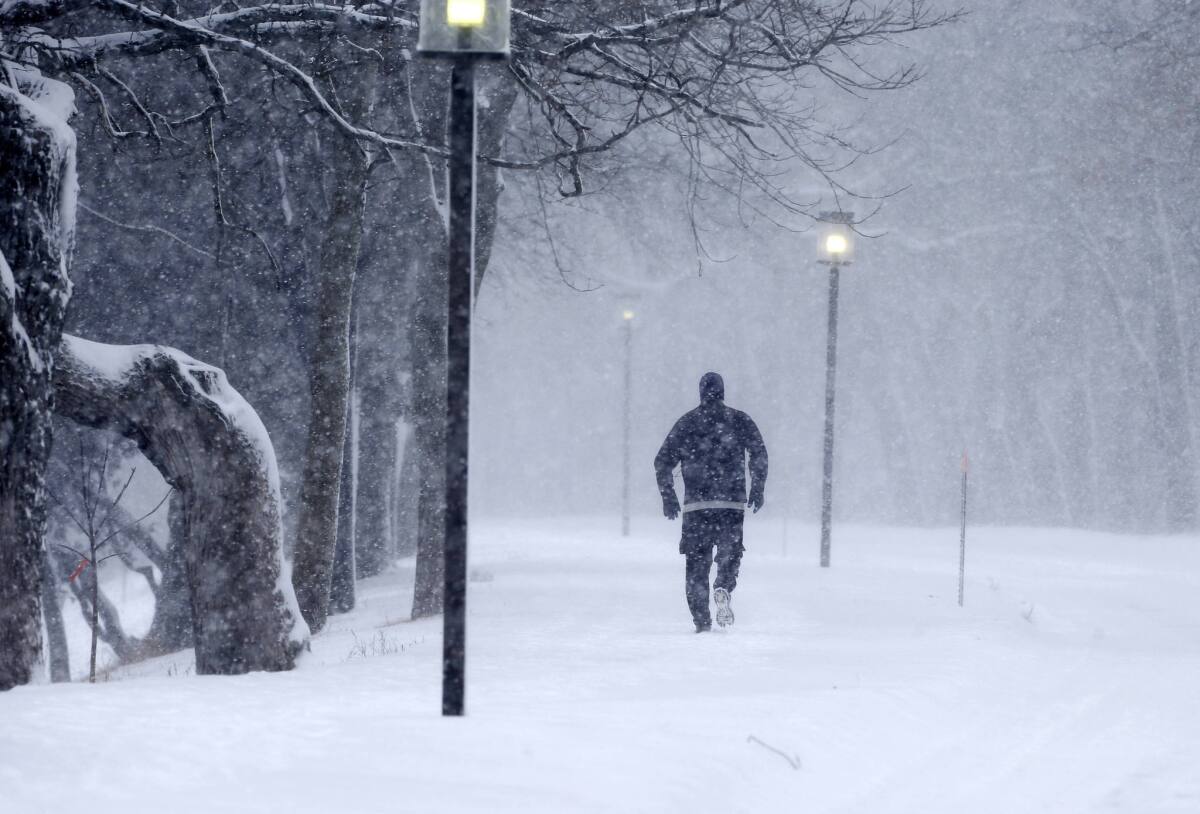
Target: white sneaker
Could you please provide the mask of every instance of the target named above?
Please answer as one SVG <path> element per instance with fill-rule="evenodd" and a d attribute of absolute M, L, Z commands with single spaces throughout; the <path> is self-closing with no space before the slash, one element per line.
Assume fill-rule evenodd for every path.
<path fill-rule="evenodd" d="M 731 601 L 730 593 L 725 588 L 716 588 L 714 591 L 714 600 L 717 608 L 715 618 L 718 626 L 723 627 L 734 624 L 734 615 L 730 605 Z"/>

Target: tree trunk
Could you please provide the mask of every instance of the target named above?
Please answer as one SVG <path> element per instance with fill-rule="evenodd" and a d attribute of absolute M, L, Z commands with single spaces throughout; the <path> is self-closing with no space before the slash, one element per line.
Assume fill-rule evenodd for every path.
<path fill-rule="evenodd" d="M 334 190 L 321 253 L 316 334 L 310 361 L 311 412 L 300 498 L 301 507 L 295 556 L 297 597 L 306 620 L 314 631 L 323 628 L 329 609 L 333 565 L 337 544 L 339 506 L 350 387 L 349 331 L 353 284 L 361 232 L 367 163 L 358 145 L 339 139 L 334 142 Z"/>
<path fill-rule="evenodd" d="M 89 624 L 91 632 L 90 641 L 89 672 L 88 677 L 89 683 L 94 683 L 96 676 L 97 654 L 100 625 L 98 609 L 100 605 L 99 598 L 98 560 L 93 546 L 90 552 L 91 562 L 86 571 L 90 578 L 90 605 Z"/>
<path fill-rule="evenodd" d="M 52 381 L 54 350 L 59 340 L 71 287 L 67 275 L 74 210 L 74 136 L 65 124 L 66 111 L 52 111 L 5 83 L 0 85 L 0 362 L 0 562 L 4 565 L 0 584 L 0 691 L 29 682 L 40 659 L 40 594 L 45 508 L 44 478 L 51 441 Z M 15 69 L 8 74 L 21 80 L 38 79 Z M 40 87 L 57 86 L 69 98 L 66 87 L 45 79 Z"/>
<path fill-rule="evenodd" d="M 356 280 L 355 305 L 357 315 L 355 392 L 357 396 L 359 426 L 355 512 L 356 567 L 359 578 L 379 574 L 394 556 L 394 539 L 390 531 L 389 494 L 395 471 L 395 425 L 401 418 L 403 381 L 400 375 L 409 354 L 405 337 L 408 291 L 403 283 L 406 256 L 418 242 L 407 227 L 409 220 L 399 212 L 406 203 L 412 186 L 398 172 L 395 180 L 403 185 L 381 182 L 367 202 L 373 223 L 367 230 Z M 398 159 L 406 166 L 417 166 L 409 159 Z"/>
<path fill-rule="evenodd" d="M 412 410 L 413 440 L 410 445 L 419 471 L 416 560 L 413 619 L 442 612 L 444 528 L 445 442 L 445 387 L 447 367 L 446 334 L 446 234 L 443 228 L 438 234 L 440 251 L 426 253 L 417 269 L 421 279 L 412 325 Z M 477 150 L 495 155 L 501 148 L 510 112 L 516 99 L 516 88 L 508 74 L 486 75 L 479 96 L 487 100 L 486 111 L 479 116 Z M 488 165 L 477 168 L 474 292 L 479 292 L 494 239 L 498 200 L 502 185 L 496 170 Z"/>
<path fill-rule="evenodd" d="M 414 257 L 423 257 L 445 237 L 438 225 L 438 208 L 429 185 L 435 160 L 418 154 L 397 154 L 384 170 L 369 204 L 373 226 L 367 232 L 356 292 L 363 319 L 357 347 L 362 374 L 355 380 L 360 399 L 360 463 L 356 519 L 357 525 L 358 574 L 364 577 L 380 573 L 397 554 L 392 495 L 397 476 L 396 426 L 404 417 L 412 381 L 402 374 L 408 369 L 411 352 L 411 318 L 420 287 L 413 278 L 421 274 Z M 383 49 L 386 64 L 381 73 L 387 112 L 405 137 L 424 139 L 424 121 L 419 112 L 431 86 L 437 100 L 444 100 L 444 71 L 433 62 L 414 71 L 402 41 L 392 40 Z"/>
<path fill-rule="evenodd" d="M 381 572 L 386 566 L 393 552 L 393 544 L 388 526 L 388 494 L 395 468 L 395 427 L 398 416 L 394 398 L 389 397 L 387 382 L 363 381 L 359 389 L 361 401 L 361 462 L 357 519 L 357 569 L 360 577 L 372 576 Z"/>
<path fill-rule="evenodd" d="M 356 601 L 356 549 L 357 533 L 356 510 L 356 485 L 358 465 L 358 444 L 359 424 L 357 399 L 351 396 L 342 457 L 342 468 L 338 510 L 337 537 L 331 581 L 330 613 L 346 613 L 354 608 Z M 351 365 L 351 380 L 356 372 L 352 356 Z"/>
<path fill-rule="evenodd" d="M 1196 527 L 1198 514 L 1192 402 L 1192 384 L 1189 380 L 1184 335 L 1177 298 L 1177 261 L 1173 231 L 1166 215 L 1161 190 L 1154 191 L 1155 225 L 1163 255 L 1162 263 L 1156 263 L 1152 275 L 1151 297 L 1153 301 L 1155 361 L 1164 396 L 1161 427 L 1156 427 L 1164 462 L 1165 486 L 1163 497 L 1166 528 L 1173 533 L 1190 532 Z"/>
<path fill-rule="evenodd" d="M 358 144 L 337 136 L 331 143 L 331 175 L 334 185 L 322 248 L 318 281 L 317 324 L 310 364 L 311 413 L 300 497 L 300 514 L 295 551 L 295 585 L 301 611 L 313 632 L 323 628 L 328 614 L 334 554 L 336 546 L 338 503 L 349 391 L 349 333 L 352 293 L 361 236 L 368 162 Z"/>
<path fill-rule="evenodd" d="M 408 426 L 395 427 L 395 445 L 399 468 L 392 486 L 392 523 L 397 555 L 401 557 L 415 556 L 417 549 L 417 522 L 420 468 L 415 447 L 414 433 Z"/>
<path fill-rule="evenodd" d="M 413 394 L 414 452 L 420 472 L 417 517 L 417 544 L 412 619 L 438 614 L 442 611 L 444 566 L 445 406 L 446 354 L 446 264 L 435 262 L 429 270 L 429 277 L 440 282 L 431 284 L 413 324 Z"/>
<path fill-rule="evenodd" d="M 166 550 L 160 564 L 161 578 L 156 596 L 155 612 L 149 632 L 142 642 L 142 657 L 151 657 L 184 649 L 193 644 L 193 625 L 185 553 L 189 546 L 184 502 L 180 493 L 175 491 L 169 501 L 168 516 L 169 538 Z"/>
<path fill-rule="evenodd" d="M 44 550 L 42 558 L 41 595 L 43 617 L 45 624 L 51 681 L 57 683 L 70 681 L 70 669 L 69 652 L 62 612 L 58 597 L 58 587 L 60 579 L 54 566 L 53 558 Z"/>
<path fill-rule="evenodd" d="M 308 632 L 300 616 L 284 562 L 278 473 L 271 441 L 253 408 L 227 383 L 223 372 L 162 346 L 110 346 L 64 336 L 54 382 L 57 413 L 88 427 L 111 429 L 133 440 L 171 486 L 178 491 L 186 533 L 183 556 L 189 591 L 198 674 L 232 674 L 258 670 L 290 670 L 299 651 L 306 645 Z"/>
<path fill-rule="evenodd" d="M 477 151 L 479 155 L 494 156 L 503 154 L 505 137 L 508 131 L 509 118 L 519 94 L 518 86 L 506 70 L 484 70 L 480 75 L 483 79 L 479 96 L 486 104 L 478 117 L 478 138 Z M 488 267 L 496 233 L 500 195 L 503 190 L 503 181 L 499 169 L 491 164 L 479 163 L 476 170 L 476 226 L 474 294 L 478 297 Z"/>

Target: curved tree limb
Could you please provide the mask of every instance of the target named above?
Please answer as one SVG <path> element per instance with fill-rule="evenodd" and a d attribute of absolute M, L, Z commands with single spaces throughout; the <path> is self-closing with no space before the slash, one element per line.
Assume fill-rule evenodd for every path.
<path fill-rule="evenodd" d="M 171 486 L 178 490 L 186 532 L 185 569 L 190 590 L 197 672 L 204 674 L 290 669 L 309 632 L 299 614 L 282 550 L 279 485 L 273 448 L 257 414 L 227 382 L 222 371 L 162 346 L 109 346 L 65 335 L 59 349 L 54 381 L 55 412 L 87 427 L 111 429 L 133 440 Z"/>

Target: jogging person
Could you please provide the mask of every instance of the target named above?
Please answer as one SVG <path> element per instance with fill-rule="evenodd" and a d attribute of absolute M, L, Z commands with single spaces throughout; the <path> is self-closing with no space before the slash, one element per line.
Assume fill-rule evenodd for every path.
<path fill-rule="evenodd" d="M 655 458 L 655 468 L 665 516 L 673 520 L 682 512 L 673 483 L 673 470 L 681 464 L 685 490 L 680 552 L 685 558 L 686 595 L 697 633 L 710 630 L 709 579 L 714 557 L 718 568 L 713 591 L 718 626 L 733 624 L 731 595 L 736 586 L 742 553 L 744 509 L 748 506 L 756 513 L 763 505 L 768 466 L 767 451 L 757 426 L 747 414 L 724 405 L 724 382 L 718 373 L 707 372 L 700 381 L 700 405 L 677 420 Z M 748 497 L 746 483 L 747 455 L 751 481 Z"/>

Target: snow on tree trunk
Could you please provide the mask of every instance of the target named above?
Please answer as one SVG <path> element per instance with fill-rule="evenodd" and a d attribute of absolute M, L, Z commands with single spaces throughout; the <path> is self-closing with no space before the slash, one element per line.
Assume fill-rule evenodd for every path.
<path fill-rule="evenodd" d="M 256 670 L 290 670 L 309 632 L 299 613 L 284 556 L 279 481 L 273 446 L 256 412 L 227 382 L 223 371 L 199 362 L 174 349 L 157 346 L 110 346 L 64 335 L 54 379 L 56 413 L 89 427 L 111 429 L 133 440 L 178 494 L 185 537 L 184 559 L 190 598 L 198 674 L 233 674 Z"/>
<path fill-rule="evenodd" d="M 73 96 L 66 86 L 0 61 L 0 66 L 18 85 L 0 84 L 0 565 L 0 691 L 31 681 L 40 659 L 40 574 L 45 516 L 44 476 L 51 443 L 52 376 L 55 354 L 71 290 L 67 271 L 72 239 L 76 188 L 74 135 L 66 123 L 73 110 Z"/>

